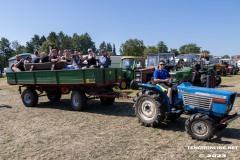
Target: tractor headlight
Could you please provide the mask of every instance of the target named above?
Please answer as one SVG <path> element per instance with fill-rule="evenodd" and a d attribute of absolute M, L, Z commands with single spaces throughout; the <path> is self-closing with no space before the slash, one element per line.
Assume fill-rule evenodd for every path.
<path fill-rule="evenodd" d="M 227 107 L 226 108 L 226 112 L 229 112 L 232 108 L 233 105 L 232 105 L 230 101 L 229 100 Z"/>

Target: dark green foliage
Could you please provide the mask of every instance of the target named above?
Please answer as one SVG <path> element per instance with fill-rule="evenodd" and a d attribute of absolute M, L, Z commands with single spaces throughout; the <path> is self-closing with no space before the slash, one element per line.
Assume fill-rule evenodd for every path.
<path fill-rule="evenodd" d="M 0 43 L 0 70 L 2 71 L 4 67 L 6 67 L 8 64 L 8 59 L 12 56 L 12 52 L 13 52 L 10 46 L 11 43 L 10 43 L 8 39 L 4 38 L 1 38 Z"/>
<path fill-rule="evenodd" d="M 175 56 L 179 55 L 179 51 L 176 49 L 172 49 L 171 47 L 170 52 L 171 53 L 175 53 Z"/>
<path fill-rule="evenodd" d="M 162 41 L 160 41 L 157 45 L 157 49 L 158 53 L 168 53 L 168 49 L 167 45 L 164 45 L 166 44 Z"/>
<path fill-rule="evenodd" d="M 144 57 L 148 57 L 146 56 L 150 53 L 158 53 L 158 50 L 156 46 L 147 46 L 149 47 L 145 48 L 144 53 Z"/>
<path fill-rule="evenodd" d="M 199 47 L 195 44 L 194 43 L 191 43 L 184 45 L 179 48 L 180 55 L 181 54 L 196 53 L 200 53 L 200 51 L 201 47 Z"/>
<path fill-rule="evenodd" d="M 146 48 L 143 42 L 143 40 L 134 39 L 130 39 L 128 40 L 120 46 L 120 52 L 122 55 L 131 56 L 143 56 L 144 54 L 144 49 Z"/>

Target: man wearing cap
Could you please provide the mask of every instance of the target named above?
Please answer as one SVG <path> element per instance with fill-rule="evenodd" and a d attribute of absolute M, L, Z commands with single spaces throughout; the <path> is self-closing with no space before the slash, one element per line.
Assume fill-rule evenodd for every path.
<path fill-rule="evenodd" d="M 99 57 L 98 64 L 98 66 L 101 68 L 109 68 L 110 62 L 110 57 L 104 49 L 103 51 L 102 49 L 101 54 L 103 56 Z"/>

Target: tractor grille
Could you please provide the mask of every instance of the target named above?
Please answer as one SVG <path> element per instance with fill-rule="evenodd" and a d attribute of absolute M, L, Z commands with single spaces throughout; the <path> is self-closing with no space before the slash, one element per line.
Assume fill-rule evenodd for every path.
<path fill-rule="evenodd" d="M 212 102 L 212 98 L 208 97 L 205 97 L 201 95 L 198 95 L 190 93 L 183 93 L 184 105 L 188 105 L 189 106 L 198 108 L 205 109 L 209 110 L 211 108 Z"/>
<path fill-rule="evenodd" d="M 142 82 L 142 75 L 140 71 L 135 71 L 135 73 L 134 77 L 136 82 Z"/>

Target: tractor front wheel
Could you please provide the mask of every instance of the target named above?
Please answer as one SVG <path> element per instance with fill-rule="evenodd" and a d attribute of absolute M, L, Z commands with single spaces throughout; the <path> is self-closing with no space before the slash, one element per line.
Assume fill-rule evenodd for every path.
<path fill-rule="evenodd" d="M 123 89 L 127 89 L 128 85 L 127 81 L 125 80 L 127 79 L 122 79 L 119 84 L 119 88 L 125 90 Z"/>
<path fill-rule="evenodd" d="M 202 140 L 209 140 L 213 137 L 215 129 L 215 126 L 213 120 L 208 115 L 200 114 L 202 113 L 197 113 L 188 118 L 185 123 L 185 128 L 187 132 L 193 139 Z"/>
<path fill-rule="evenodd" d="M 138 82 L 137 84 L 136 80 L 133 79 L 130 83 L 130 88 L 134 90 L 135 90 L 139 89 Z"/>

